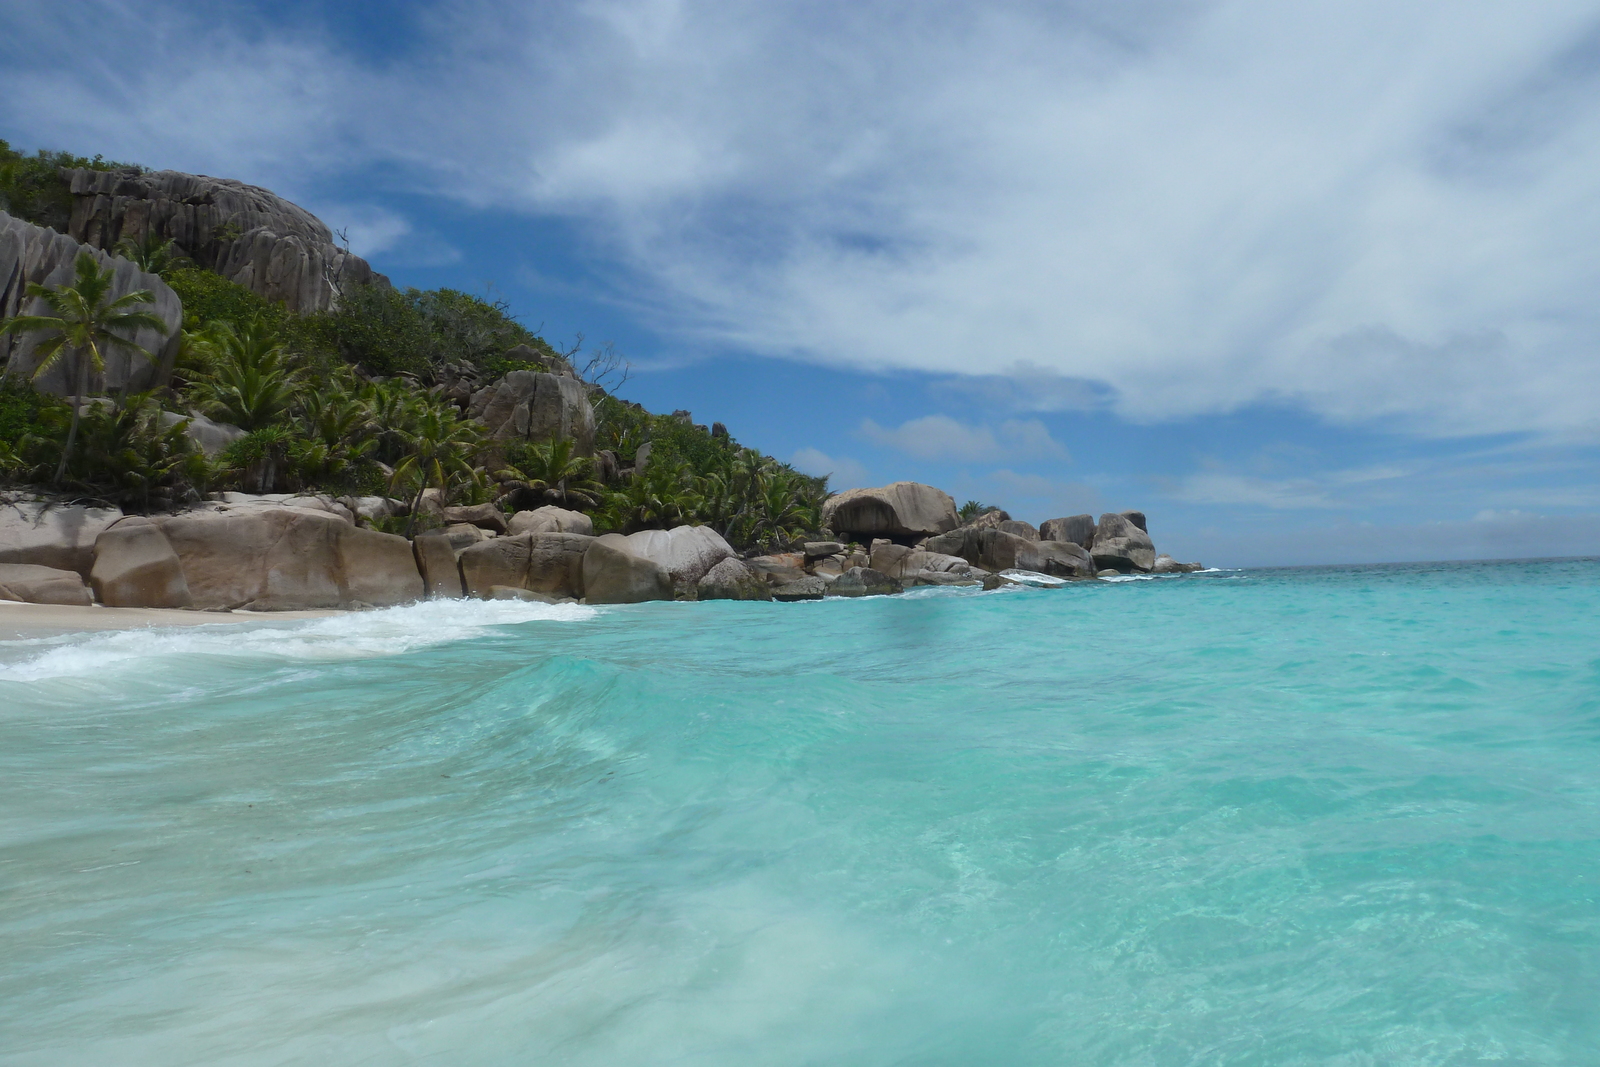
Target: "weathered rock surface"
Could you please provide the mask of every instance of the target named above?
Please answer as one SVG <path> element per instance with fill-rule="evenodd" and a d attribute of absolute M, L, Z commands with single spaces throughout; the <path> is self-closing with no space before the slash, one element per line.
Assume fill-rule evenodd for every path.
<path fill-rule="evenodd" d="M 655 600 L 671 600 L 674 594 L 672 579 L 665 568 L 652 560 L 641 558 L 632 552 L 627 538 L 617 534 L 607 534 L 593 540 L 584 555 L 582 572 L 586 599 L 590 604 L 624 604 Z"/>
<path fill-rule="evenodd" d="M 584 559 L 595 538 L 588 534 L 552 532 L 532 532 L 521 536 L 529 539 L 529 567 L 525 587 L 535 592 L 557 597 L 580 597 L 585 595 L 584 574 Z"/>
<path fill-rule="evenodd" d="M 493 539 L 497 536 L 492 532 L 472 523 L 454 523 L 444 528 L 442 532 L 457 555 L 469 548 L 482 542 Z"/>
<path fill-rule="evenodd" d="M 646 530 L 627 535 L 629 550 L 635 555 L 655 562 L 668 572 L 676 589 L 681 592 L 691 591 L 708 571 L 719 562 L 736 554 L 723 537 L 710 527 L 685 525 L 668 530 Z"/>
<path fill-rule="evenodd" d="M 702 601 L 717 600 L 755 600 L 768 601 L 772 599 L 771 587 L 765 576 L 752 571 L 741 559 L 727 558 L 717 563 L 697 583 L 697 599 Z"/>
<path fill-rule="evenodd" d="M 1147 532 L 1134 518 L 1144 519 L 1137 513 L 1105 513 L 1100 518 L 1091 551 L 1096 567 L 1100 569 L 1112 569 L 1122 572 L 1135 571 L 1148 572 L 1153 566 L 1156 559 L 1153 544 Z"/>
<path fill-rule="evenodd" d="M 95 543 L 100 534 L 124 516 L 119 509 L 72 506 L 49 506 L 39 501 L 0 502 L 0 564 L 29 564 L 74 571 L 87 579 L 93 566 Z"/>
<path fill-rule="evenodd" d="M 924 551 L 959 557 L 974 566 L 992 572 L 1021 569 L 1066 577 L 1092 577 L 1093 567 L 1089 554 L 1079 546 L 1069 542 L 1031 541 L 1000 529 L 969 526 L 925 541 Z"/>
<path fill-rule="evenodd" d="M 418 600 L 425 590 L 410 542 L 403 538 L 356 527 L 338 516 L 304 507 L 255 507 L 198 510 L 159 519 L 160 529 L 179 557 L 195 608 L 213 610 L 284 610 L 347 607 L 359 604 L 382 606 Z"/>
<path fill-rule="evenodd" d="M 517 537 L 491 538 L 467 546 L 460 550 L 457 558 L 464 588 L 468 596 L 487 598 L 493 587 L 504 586 L 523 588 L 527 586 L 532 535 L 522 535 Z"/>
<path fill-rule="evenodd" d="M 844 553 L 846 549 L 845 544 L 835 541 L 825 541 L 823 542 L 804 542 L 803 547 L 803 554 L 808 562 Z"/>
<path fill-rule="evenodd" d="M 1037 541 L 1041 539 L 1039 530 L 1027 522 L 1019 520 L 1007 520 L 1002 522 L 996 527 L 1002 531 L 1032 541 Z"/>
<path fill-rule="evenodd" d="M 336 498 L 324 495 L 308 494 L 250 494 L 232 491 L 217 494 L 216 502 L 219 509 L 226 511 L 253 509 L 298 508 L 332 515 L 354 525 L 356 520 L 355 513 L 347 505 Z"/>
<path fill-rule="evenodd" d="M 470 413 L 482 419 L 494 439 L 540 441 L 552 438 L 571 439 L 574 443 L 574 454 L 589 457 L 594 451 L 595 422 L 586 387 L 577 379 L 561 375 L 524 371 L 511 371 L 494 386 L 474 395 Z"/>
<path fill-rule="evenodd" d="M 89 606 L 93 603 L 90 591 L 79 574 L 75 571 L 29 564 L 0 564 L 0 600 L 39 604 Z"/>
<path fill-rule="evenodd" d="M 204 452 L 208 458 L 215 458 L 230 444 L 246 434 L 245 430 L 230 424 L 215 422 L 197 413 L 181 414 L 163 410 L 160 415 L 160 425 L 165 428 L 181 422 L 185 422 L 184 434 Z"/>
<path fill-rule="evenodd" d="M 143 307 L 166 323 L 165 333 L 142 328 L 130 338 L 154 357 L 153 361 L 119 346 L 103 352 L 105 372 L 89 374 L 89 392 L 101 393 L 129 388 L 139 392 L 166 384 L 181 340 L 182 306 L 178 296 L 158 276 L 140 271 L 133 263 L 95 248 L 88 248 L 101 267 L 113 269 L 112 297 L 143 289 L 152 292 L 152 303 Z M 75 239 L 50 229 L 35 226 L 0 211 L 0 319 L 20 314 L 52 314 L 42 300 L 26 298 L 28 283 L 55 286 L 72 282 L 76 255 L 87 246 Z M 30 379 L 39 363 L 34 353 L 44 334 L 10 335 L 0 336 L 0 362 L 7 376 Z M 62 396 L 72 395 L 76 388 L 76 359 L 64 356 L 49 370 L 33 381 L 40 390 Z"/>
<path fill-rule="evenodd" d="M 1057 577 L 1076 578 L 1093 578 L 1096 566 L 1089 552 L 1074 542 L 1039 541 L 1029 543 L 1029 547 L 1017 554 L 1017 567 Z"/>
<path fill-rule="evenodd" d="M 1190 563 L 1182 563 L 1165 554 L 1157 554 L 1151 569 L 1151 573 L 1158 574 L 1191 573 L 1204 570 L 1204 565 L 1198 562 Z"/>
<path fill-rule="evenodd" d="M 1142 531 L 1148 532 L 1147 520 L 1145 515 L 1142 511 L 1132 510 L 1128 510 L 1120 513 Z"/>
<path fill-rule="evenodd" d="M 467 523 L 498 534 L 504 534 L 509 530 L 505 515 L 492 502 L 477 505 L 444 507 L 442 517 L 447 524 Z"/>
<path fill-rule="evenodd" d="M 831 585 L 822 578 L 814 576 L 803 576 L 797 579 L 772 586 L 772 597 L 774 601 L 789 602 L 823 599 Z"/>
<path fill-rule="evenodd" d="M 98 171 L 85 169 L 70 171 L 74 201 L 69 230 L 73 238 L 98 248 L 112 248 L 123 236 L 138 239 L 149 233 L 174 241 L 195 262 L 292 311 L 308 313 L 336 307 L 341 294 L 358 285 L 389 283 L 362 259 L 337 246 L 327 226 L 309 212 L 267 190 L 236 181 L 174 172 Z"/>
<path fill-rule="evenodd" d="M 517 512 L 510 517 L 509 532 L 514 535 L 537 532 L 570 533 L 592 536 L 594 531 L 591 518 L 584 513 L 548 505 L 539 508 Z"/>
<path fill-rule="evenodd" d="M 846 571 L 827 587 L 826 594 L 832 596 L 854 597 L 897 594 L 903 591 L 903 586 L 900 581 L 872 568 L 855 567 Z"/>
<path fill-rule="evenodd" d="M 780 585 L 799 580 L 807 576 L 804 566 L 806 557 L 799 553 L 782 553 L 753 557 L 744 561 L 751 570 L 763 576 L 773 585 Z"/>
<path fill-rule="evenodd" d="M 897 482 L 885 487 L 854 489 L 830 497 L 822 506 L 822 524 L 833 532 L 866 542 L 877 536 L 895 539 L 914 538 L 943 533 L 955 529 L 959 524 L 953 498 L 935 487 L 913 482 Z"/>
<path fill-rule="evenodd" d="M 1072 542 L 1086 549 L 1091 548 L 1097 525 L 1093 516 L 1088 514 L 1046 520 L 1039 528 L 1039 536 L 1041 540 Z"/>
<path fill-rule="evenodd" d="M 412 543 L 415 557 L 428 596 L 436 598 L 459 598 L 466 595 L 456 552 L 449 539 L 442 531 L 427 531 L 416 536 Z"/>
<path fill-rule="evenodd" d="M 179 557 L 157 523 L 147 518 L 134 517 L 125 519 L 101 533 L 95 542 L 95 560 L 90 575 L 90 583 L 99 602 L 108 606 L 171 608 L 190 608 L 193 602 Z"/>

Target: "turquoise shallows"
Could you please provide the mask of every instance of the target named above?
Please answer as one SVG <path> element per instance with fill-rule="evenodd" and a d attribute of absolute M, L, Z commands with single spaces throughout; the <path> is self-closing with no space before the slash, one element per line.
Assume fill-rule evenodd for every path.
<path fill-rule="evenodd" d="M 79 636 L 0 648 L 0 1064 L 58 1065 L 1139 1065 L 1600 1064 L 1600 561 L 1242 572 L 987 594 L 948 592 L 801 604 L 660 604 L 614 609 L 444 602 L 302 623 Z"/>

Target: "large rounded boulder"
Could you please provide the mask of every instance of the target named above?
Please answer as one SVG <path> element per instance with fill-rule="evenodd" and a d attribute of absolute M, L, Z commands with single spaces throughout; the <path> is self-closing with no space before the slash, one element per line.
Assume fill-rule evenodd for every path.
<path fill-rule="evenodd" d="M 667 570 L 658 563 L 634 554 L 627 538 L 617 534 L 607 534 L 593 540 L 583 558 L 582 573 L 586 599 L 590 604 L 625 604 L 656 600 L 672 600 L 674 595 L 673 582 Z"/>
<path fill-rule="evenodd" d="M 1137 512 L 1107 513 L 1101 516 L 1094 537 L 1091 552 L 1096 567 L 1100 569 L 1147 572 L 1153 568 L 1156 555 L 1150 536 L 1144 528 L 1144 516 Z"/>
<path fill-rule="evenodd" d="M 867 543 L 877 536 L 894 540 L 913 539 L 944 533 L 957 528 L 959 521 L 954 501 L 949 495 L 934 487 L 914 482 L 897 482 L 884 487 L 852 489 L 832 496 L 822 506 L 822 521 L 824 526 L 842 536 Z"/>
<path fill-rule="evenodd" d="M 684 525 L 668 530 L 646 530 L 627 535 L 628 550 L 636 556 L 653 561 L 667 571 L 677 591 L 686 592 L 693 590 L 702 577 L 723 560 L 733 557 L 736 553 L 723 537 L 710 527 Z"/>

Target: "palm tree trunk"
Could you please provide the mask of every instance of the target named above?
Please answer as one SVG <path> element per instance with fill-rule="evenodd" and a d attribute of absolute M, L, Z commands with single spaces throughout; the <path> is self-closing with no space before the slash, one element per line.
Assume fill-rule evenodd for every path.
<path fill-rule="evenodd" d="M 88 358 L 86 353 L 80 352 L 79 357 L 76 394 L 73 398 L 73 407 L 68 436 L 52 484 L 59 489 L 65 475 L 69 458 L 74 447 L 80 421 L 83 396 L 87 389 Z"/>

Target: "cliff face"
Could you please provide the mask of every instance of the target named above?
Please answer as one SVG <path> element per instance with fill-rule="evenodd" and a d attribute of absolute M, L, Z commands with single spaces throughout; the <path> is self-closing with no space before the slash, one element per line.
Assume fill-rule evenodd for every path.
<path fill-rule="evenodd" d="M 90 247 L 100 266 L 113 268 L 113 297 L 142 289 L 152 291 L 153 303 L 147 308 L 164 321 L 169 329 L 165 338 L 152 330 L 139 330 L 132 339 L 156 357 L 154 362 L 120 348 L 104 353 L 105 375 L 90 374 L 90 392 L 102 393 L 127 387 L 140 392 L 166 383 L 179 345 L 182 308 L 179 298 L 158 276 L 143 272 L 127 260 Z M 0 211 L 0 319 L 19 314 L 52 314 L 43 301 L 25 298 L 26 285 L 35 282 L 51 287 L 73 282 L 75 258 L 84 245 L 66 234 L 22 221 Z M 40 336 L 0 335 L 0 373 L 30 378 L 37 364 L 33 354 Z M 75 384 L 71 374 L 76 365 L 65 357 L 35 383 L 42 391 L 69 396 Z"/>
<path fill-rule="evenodd" d="M 82 169 L 69 171 L 73 201 L 68 234 L 81 242 L 107 250 L 124 237 L 139 239 L 151 232 L 175 242 L 194 262 L 301 314 L 324 310 L 337 305 L 341 292 L 354 285 L 389 282 L 362 259 L 337 246 L 327 226 L 309 212 L 266 190 L 237 181 L 166 171 L 144 173 L 134 170 L 100 171 Z"/>

